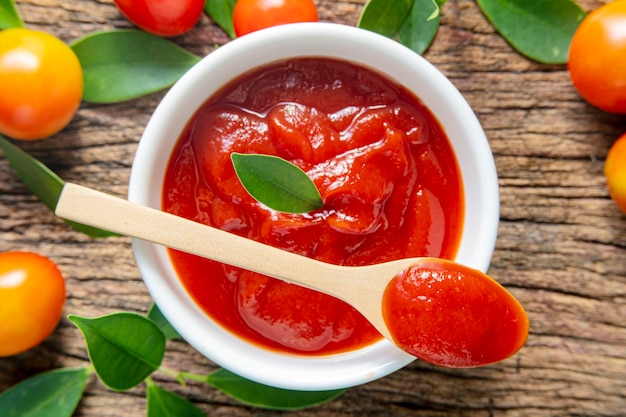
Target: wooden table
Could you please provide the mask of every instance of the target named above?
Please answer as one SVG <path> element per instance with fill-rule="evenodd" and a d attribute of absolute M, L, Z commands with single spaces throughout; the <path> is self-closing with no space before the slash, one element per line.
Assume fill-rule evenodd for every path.
<path fill-rule="evenodd" d="M 501 223 L 490 273 L 512 291 L 526 307 L 532 323 L 527 345 L 515 356 L 499 364 L 478 369 L 454 370 L 437 368 L 417 361 L 388 377 L 348 391 L 337 400 L 306 411 L 283 413 L 288 416 L 615 416 L 626 414 L 626 218 L 609 199 L 602 172 L 604 159 L 612 142 L 626 130 L 626 118 L 601 113 L 582 102 L 572 87 L 564 66 L 539 65 L 518 55 L 494 30 L 472 0 L 450 0 L 443 8 L 441 29 L 425 57 L 441 69 L 465 95 L 483 124 L 495 156 L 501 189 Z M 152 303 L 142 281 L 127 238 L 93 240 L 72 231 L 59 221 L 18 181 L 5 159 L 0 157 L 0 250 L 30 250 L 53 258 L 66 276 L 68 298 L 64 312 L 92 317 L 122 310 L 144 313 Z M 59 173 L 63 178 L 124 196 L 132 160 L 140 134 L 163 93 L 115 105 L 83 105 L 71 125 L 51 140 L 18 144 Z M 96 30 L 130 26 L 110 0 L 20 0 L 17 5 L 28 27 L 48 31 L 68 42 Z M 0 391 L 33 374 L 58 367 L 86 365 L 87 355 L 81 334 L 64 318 L 53 335 L 36 349 L 16 357 L 0 359 Z M 75 416 L 145 416 L 144 385 L 124 393 L 111 392 L 93 377 Z M 243 406 L 207 385 L 194 384 L 184 387 L 157 373 L 158 382 L 190 399 L 211 416 L 268 416 L 277 414 Z M 229 38 L 205 16 L 196 29 L 174 41 L 198 55 L 206 55 Z M 164 364 L 170 368 L 208 374 L 215 366 L 183 342 L 170 342 Z M 319 0 L 320 19 L 355 25 L 365 0 Z M 599 0 L 579 0 L 586 11 L 604 3 Z"/>

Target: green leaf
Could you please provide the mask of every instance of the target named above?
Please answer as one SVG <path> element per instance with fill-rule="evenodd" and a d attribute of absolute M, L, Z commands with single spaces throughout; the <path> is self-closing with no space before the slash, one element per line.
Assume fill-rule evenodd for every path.
<path fill-rule="evenodd" d="M 363 9 L 358 21 L 357 26 L 364 29 L 370 30 L 391 38 L 395 37 L 400 29 L 403 23 L 407 17 L 413 5 L 413 0 L 369 0 Z"/>
<path fill-rule="evenodd" d="M 317 391 L 299 391 L 282 389 L 268 386 L 248 380 L 224 369 L 221 369 L 207 376 L 207 382 L 226 394 L 243 403 L 257 407 L 278 410 L 292 410 L 301 409 L 321 404 L 334 399 L 346 391 L 345 389 L 339 390 Z"/>
<path fill-rule="evenodd" d="M 572 36 L 585 15 L 584 11 L 572 0 L 476 0 L 482 11 L 495 28 L 518 52 L 531 59 L 542 63 L 557 64 L 563 64 L 567 62 L 568 51 Z"/>
<path fill-rule="evenodd" d="M 24 27 L 24 23 L 20 16 L 15 3 L 13 0 L 0 0 L 0 29 L 6 29 L 16 27 Z"/>
<path fill-rule="evenodd" d="M 19 178 L 51 211 L 55 209 L 59 196 L 64 184 L 63 180 L 46 166 L 1 136 L 0 137 L 0 147 L 3 151 L 7 159 Z"/>
<path fill-rule="evenodd" d="M 0 408 L 3 417 L 71 417 L 83 394 L 89 374 L 88 368 L 67 368 L 50 371 L 33 376 L 6 390 L 0 396 Z"/>
<path fill-rule="evenodd" d="M 403 0 L 399 1 L 379 0 L 370 0 L 364 8 L 358 23 L 359 27 L 370 30 L 391 38 L 397 38 L 399 42 L 408 47 L 419 54 L 423 53 L 431 44 L 437 32 L 440 21 L 440 8 L 447 0 Z"/>
<path fill-rule="evenodd" d="M 232 153 L 231 158 L 237 174 L 245 189 L 258 201 L 275 210 L 290 213 L 305 213 L 322 207 L 323 203 L 319 192 L 308 176 L 299 168 L 293 164 L 278 157 L 266 155 Z"/>
<path fill-rule="evenodd" d="M 147 417 L 207 417 L 203 412 L 188 400 L 174 393 L 159 387 L 150 381 L 147 391 Z"/>
<path fill-rule="evenodd" d="M 211 17 L 213 21 L 227 33 L 230 38 L 234 39 L 236 35 L 234 30 L 232 16 L 233 10 L 236 0 L 206 0 L 204 11 Z"/>
<path fill-rule="evenodd" d="M 34 194 L 52 211 L 54 211 L 64 183 L 62 179 L 42 163 L 25 152 L 0 135 L 0 148 L 19 178 L 33 194 Z M 117 236 L 114 233 L 100 229 L 68 221 L 66 223 L 78 231 L 93 237 L 102 237 Z"/>
<path fill-rule="evenodd" d="M 159 367 L 164 356 L 166 341 L 164 335 L 152 321 L 145 317 L 134 313 L 122 312 L 108 315 L 97 318 L 86 318 L 74 315 L 68 317 L 82 332 L 86 341 L 89 355 L 97 374 L 104 384 L 114 390 L 122 391 L 132 388 L 140 383 Z"/>
<path fill-rule="evenodd" d="M 168 40 L 137 30 L 114 30 L 94 33 L 81 38 L 72 44 L 72 48 L 80 60 L 84 75 L 84 88 L 83 99 L 88 102 L 103 103 L 112 103 L 128 100 L 159 91 L 171 86 L 190 68 L 201 59 Z"/>
<path fill-rule="evenodd" d="M 404 45 L 408 47 L 417 53 L 422 54 L 430 45 L 434 39 L 440 24 L 440 7 L 444 4 L 446 0 L 414 0 L 410 13 L 403 23 L 398 32 L 398 40 Z"/>
<path fill-rule="evenodd" d="M 167 340 L 180 339 L 181 337 L 175 328 L 174 329 L 164 316 L 156 304 L 153 304 L 148 313 L 147 317 L 155 323 L 163 333 Z"/>

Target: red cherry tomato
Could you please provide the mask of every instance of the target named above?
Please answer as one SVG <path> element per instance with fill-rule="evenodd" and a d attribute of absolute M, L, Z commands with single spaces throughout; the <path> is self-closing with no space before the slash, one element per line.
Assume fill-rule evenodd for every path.
<path fill-rule="evenodd" d="M 580 24 L 573 37 L 570 47 L 568 62 L 568 68 L 572 82 L 579 93 L 586 101 L 604 111 L 622 114 L 626 113 L 626 0 L 617 0 L 606 4 L 591 12 Z"/>
<path fill-rule="evenodd" d="M 241 36 L 245 34 L 269 27 L 283 24 L 301 22 L 318 22 L 318 15 L 316 5 L 312 0 L 237 0 L 233 12 L 233 25 L 237 36 Z"/>
<path fill-rule="evenodd" d="M 54 36 L 44 32 L 21 28 L 13 28 L 0 31 L 0 133 L 15 139 L 30 140 L 46 138 L 60 131 L 71 121 L 81 102 L 83 90 L 83 73 L 79 60 L 69 46 Z"/>
<path fill-rule="evenodd" d="M 200 18 L 205 4 L 205 0 L 114 0 L 116 5 L 125 16 L 134 24 L 147 32 L 151 33 L 158 36 L 168 37 L 181 35 L 194 27 Z"/>
<path fill-rule="evenodd" d="M 23 352 L 36 346 L 51 334 L 60 320 L 66 298 L 65 287 L 65 281 L 55 263 L 46 257 L 30 252 L 21 252 L 16 251 L 0 253 L 0 357 L 11 356 Z"/>

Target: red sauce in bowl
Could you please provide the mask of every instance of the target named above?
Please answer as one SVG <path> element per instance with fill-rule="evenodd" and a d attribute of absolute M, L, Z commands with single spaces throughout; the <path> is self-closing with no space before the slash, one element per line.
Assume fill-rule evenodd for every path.
<path fill-rule="evenodd" d="M 207 100 L 196 113 L 179 139 L 167 167 L 162 204 L 164 210 L 293 252 L 332 263 L 357 266 L 416 256 L 454 258 L 459 245 L 463 222 L 464 200 L 460 171 L 453 151 L 444 131 L 429 110 L 407 90 L 374 71 L 346 62 L 324 58 L 297 58 L 267 65 L 238 78 Z M 278 351 L 318 355 L 347 351 L 373 343 L 382 338 L 361 315 L 346 304 L 329 296 L 257 274 L 170 249 L 171 261 L 184 287 L 205 312 L 228 330 L 253 343 Z M 236 176 L 230 157 L 232 152 L 277 155 L 296 164 L 308 174 L 321 192 L 324 208 L 305 214 L 287 214 L 274 211 L 253 199 L 244 189 Z"/>

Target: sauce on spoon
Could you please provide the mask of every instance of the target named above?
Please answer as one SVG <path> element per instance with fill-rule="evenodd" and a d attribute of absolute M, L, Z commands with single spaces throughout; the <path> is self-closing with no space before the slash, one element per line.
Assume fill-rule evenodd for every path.
<path fill-rule="evenodd" d="M 405 351 L 427 362 L 448 367 L 474 367 L 496 362 L 515 354 L 523 345 L 528 337 L 529 323 L 528 318 L 522 306 L 505 288 L 483 273 L 459 264 L 439 259 L 430 259 L 419 263 L 398 274 L 389 284 L 383 296 L 383 317 L 394 342 Z"/>

